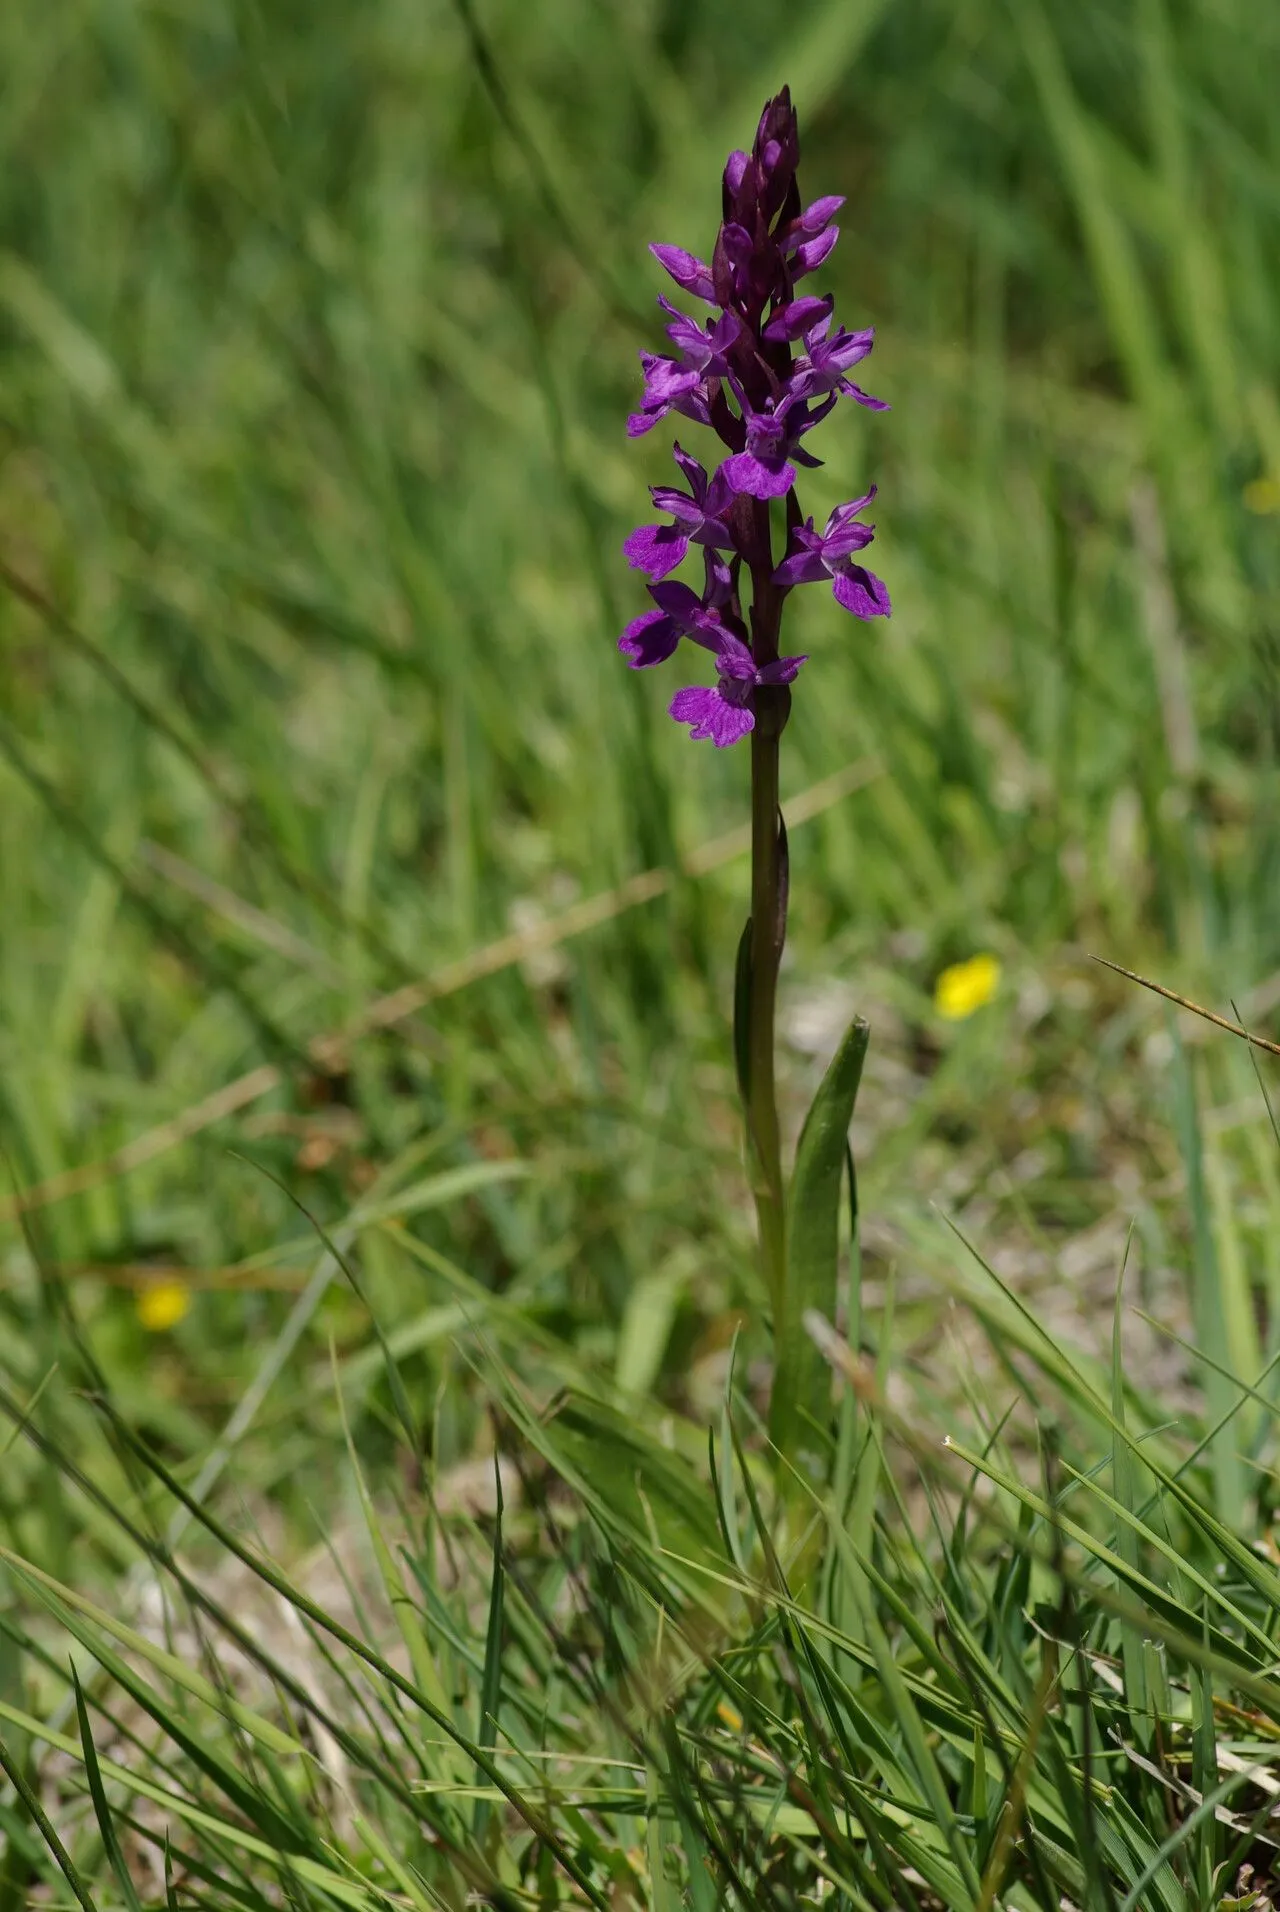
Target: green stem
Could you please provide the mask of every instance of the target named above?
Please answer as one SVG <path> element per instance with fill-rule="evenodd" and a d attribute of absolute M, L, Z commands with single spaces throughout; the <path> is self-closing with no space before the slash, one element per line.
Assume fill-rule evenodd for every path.
<path fill-rule="evenodd" d="M 775 1023 L 778 974 L 785 931 L 785 898 L 780 858 L 779 741 L 789 713 L 791 692 L 781 685 L 758 690 L 755 703 L 756 725 L 751 735 L 752 824 L 751 996 L 748 1037 L 749 1069 L 748 1123 L 754 1150 L 754 1185 L 763 1273 L 776 1325 L 781 1322 L 786 1280 L 785 1203 L 775 1079 Z M 776 661 L 783 595 L 774 584 L 768 504 L 754 500 L 752 571 L 752 650 L 757 667 Z"/>
<path fill-rule="evenodd" d="M 752 884 L 751 995 L 749 1026 L 749 1103 L 747 1112 L 755 1156 L 755 1195 L 763 1273 L 777 1323 L 780 1317 L 786 1280 L 784 1191 L 775 1080 L 775 1021 L 778 971 L 781 955 L 779 840 L 779 736 L 764 734 L 760 724 L 752 734 Z"/>

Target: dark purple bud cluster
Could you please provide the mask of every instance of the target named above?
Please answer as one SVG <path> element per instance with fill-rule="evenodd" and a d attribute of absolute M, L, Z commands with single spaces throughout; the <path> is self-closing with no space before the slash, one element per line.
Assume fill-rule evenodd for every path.
<path fill-rule="evenodd" d="M 710 266 L 677 246 L 653 245 L 652 252 L 682 291 L 717 309 L 714 316 L 699 323 L 662 298 L 674 355 L 641 354 L 645 385 L 640 409 L 627 421 L 630 436 L 640 436 L 672 412 L 714 430 L 729 453 L 711 475 L 677 443 L 673 452 L 690 490 L 655 486 L 651 497 L 673 523 L 640 527 L 623 546 L 631 566 L 646 573 L 655 607 L 630 623 L 618 645 L 635 669 L 663 662 L 685 636 L 715 655 L 716 687 L 680 690 L 670 714 L 722 748 L 755 727 L 755 692 L 763 686 L 788 684 L 806 659 L 777 657 L 777 609 L 787 588 L 829 578 L 838 604 L 860 618 L 890 613 L 884 584 L 854 559 L 875 534 L 859 517 L 876 490 L 834 512 L 821 535 L 801 515 L 794 490 L 798 468 L 821 463 L 801 442 L 844 395 L 873 410 L 887 409 L 847 376 L 872 348 L 874 332 L 833 328 L 832 297 L 796 294 L 796 284 L 828 257 L 839 235 L 833 220 L 844 200 L 828 196 L 803 209 L 796 181 L 799 152 L 796 116 L 786 87 L 764 110 L 751 153 L 732 153 L 724 171 L 722 219 Z M 787 498 L 788 550 L 775 568 L 769 544 L 768 500 Z M 668 576 L 684 560 L 692 543 L 703 547 L 705 578 L 702 596 Z M 744 563 L 754 582 L 751 633 L 740 606 L 739 579 Z M 762 594 L 771 595 L 772 615 L 760 617 Z"/>

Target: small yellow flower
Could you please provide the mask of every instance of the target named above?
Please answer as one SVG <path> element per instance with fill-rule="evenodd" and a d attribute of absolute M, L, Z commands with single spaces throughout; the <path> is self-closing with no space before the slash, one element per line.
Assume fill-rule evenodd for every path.
<path fill-rule="evenodd" d="M 738 1712 L 729 1702 L 722 1700 L 717 1704 L 716 1711 L 718 1717 L 724 1725 L 734 1731 L 741 1731 L 744 1723 L 742 1717 Z"/>
<path fill-rule="evenodd" d="M 150 1332 L 161 1333 L 172 1329 L 187 1315 L 191 1304 L 190 1290 L 182 1281 L 170 1279 L 149 1284 L 137 1293 L 135 1307 L 137 1318 L 142 1326 Z"/>
<path fill-rule="evenodd" d="M 939 1014 L 950 1021 L 965 1019 L 990 1002 L 996 994 L 1001 979 L 1001 964 L 992 953 L 979 953 L 963 962 L 949 966 L 940 973 L 935 986 L 934 1005 Z"/>
<path fill-rule="evenodd" d="M 1255 479 L 1243 486 L 1242 501 L 1249 511 L 1258 515 L 1280 514 L 1280 480 L 1266 475 Z"/>

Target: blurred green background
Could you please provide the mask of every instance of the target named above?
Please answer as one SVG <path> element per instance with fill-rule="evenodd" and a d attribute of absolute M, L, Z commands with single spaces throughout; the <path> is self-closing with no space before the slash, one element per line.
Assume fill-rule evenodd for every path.
<path fill-rule="evenodd" d="M 0 1333 L 19 1395 L 49 1370 L 70 1309 L 128 1408 L 183 1453 L 198 1451 L 267 1363 L 253 1434 L 259 1480 L 279 1485 L 309 1453 L 329 1335 L 381 1415 L 365 1303 L 376 1309 L 428 1399 L 451 1370 L 457 1326 L 481 1307 L 498 1342 L 533 1319 L 629 1386 L 696 1400 L 738 1326 L 763 1353 L 728 1056 L 732 957 L 748 890 L 744 858 L 698 851 L 745 820 L 747 755 L 696 746 L 664 714 L 679 674 L 632 675 L 613 645 L 645 599 L 618 550 L 664 471 L 668 433 L 626 443 L 640 345 L 659 342 L 653 238 L 709 248 L 726 152 L 749 141 L 765 96 L 789 81 L 801 114 L 805 194 L 846 193 L 842 243 L 822 276 L 845 323 L 878 327 L 866 383 L 894 409 L 836 418 L 803 501 L 816 515 L 877 481 L 878 564 L 896 605 L 888 626 L 854 627 L 820 591 L 793 602 L 787 646 L 811 653 L 786 739 L 783 792 L 797 815 L 783 1021 L 792 1118 L 851 1007 L 874 1024 L 858 1124 L 869 1283 L 900 1269 L 907 1348 L 936 1318 L 919 1276 L 956 1259 L 938 1205 L 1086 1342 L 1136 1218 L 1148 1295 L 1186 1302 L 1209 1255 L 1236 1371 L 1252 1373 L 1280 1292 L 1276 1178 L 1244 1049 L 1179 1053 L 1158 1002 L 1088 962 L 1100 953 L 1271 1028 L 1280 966 L 1280 118 L 1280 10 L 1236 0 L 877 0 L 663 3 L 256 5 L 249 0 L 71 0 L 0 13 L 0 1136 Z M 979 951 L 1001 961 L 997 999 L 958 1023 L 934 1009 L 938 973 Z M 363 1300 L 333 1275 L 298 1204 L 359 1252 Z M 475 1430 L 455 1404 L 434 1431 L 442 1455 L 465 1457 Z M 367 1006 L 430 977 L 406 1018 Z M 693 858 L 695 875 L 617 889 Z M 1184 1219 L 1188 1147 L 1201 1228 Z"/>

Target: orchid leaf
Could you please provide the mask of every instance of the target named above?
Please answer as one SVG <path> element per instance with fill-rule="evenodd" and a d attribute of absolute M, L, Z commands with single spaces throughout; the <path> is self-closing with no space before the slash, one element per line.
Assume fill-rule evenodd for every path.
<path fill-rule="evenodd" d="M 804 1471 L 825 1474 L 829 1447 L 829 1368 L 805 1326 L 805 1316 L 812 1311 L 832 1322 L 836 1309 L 841 1187 L 846 1168 L 849 1129 L 869 1037 L 869 1024 L 856 1017 L 840 1043 L 812 1103 L 798 1143 L 788 1199 L 787 1274 L 777 1330 L 776 1363 L 770 1422 L 771 1436 L 781 1452 Z"/>

